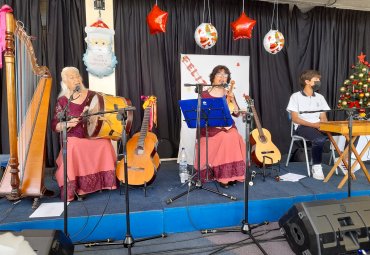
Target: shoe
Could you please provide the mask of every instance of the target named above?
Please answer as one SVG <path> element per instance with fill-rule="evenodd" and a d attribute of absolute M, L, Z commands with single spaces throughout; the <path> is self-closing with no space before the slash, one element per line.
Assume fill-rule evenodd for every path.
<path fill-rule="evenodd" d="M 232 181 L 228 182 L 228 185 L 231 186 L 236 186 L 237 182 L 236 180 L 234 181 Z"/>
<path fill-rule="evenodd" d="M 312 175 L 314 179 L 320 180 L 324 180 L 324 178 L 325 178 L 323 173 L 321 164 L 317 164 L 312 166 Z"/>
<path fill-rule="evenodd" d="M 344 164 L 342 160 L 339 165 L 338 165 L 340 169 L 344 176 L 345 175 L 346 175 L 348 171 L 348 170 Z M 354 169 L 352 169 L 350 170 L 354 173 L 360 169 L 360 165 L 358 163 Z M 335 162 L 339 159 L 337 158 L 336 157 Z"/>
<path fill-rule="evenodd" d="M 227 189 L 229 188 L 229 185 L 224 183 L 219 182 L 220 187 Z"/>

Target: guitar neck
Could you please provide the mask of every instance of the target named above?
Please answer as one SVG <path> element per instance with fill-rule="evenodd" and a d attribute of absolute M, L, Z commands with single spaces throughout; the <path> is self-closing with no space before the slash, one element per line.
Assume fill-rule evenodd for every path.
<path fill-rule="evenodd" d="M 139 147 L 143 148 L 144 146 L 145 137 L 146 137 L 148 130 L 148 126 L 150 114 L 151 107 L 147 107 L 144 111 L 144 115 L 142 124 L 140 132 L 140 135 L 138 141 L 138 147 Z"/>
<path fill-rule="evenodd" d="M 263 132 L 261 124 L 256 110 L 253 104 L 251 107 L 254 117 L 255 122 L 260 136 L 264 135 L 263 134 Z"/>

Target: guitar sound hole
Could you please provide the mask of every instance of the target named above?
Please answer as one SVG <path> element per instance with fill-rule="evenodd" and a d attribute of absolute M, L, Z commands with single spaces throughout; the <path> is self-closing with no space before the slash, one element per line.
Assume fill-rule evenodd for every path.
<path fill-rule="evenodd" d="M 266 137 L 264 136 L 259 136 L 259 139 L 261 143 L 266 143 L 267 141 Z"/>
<path fill-rule="evenodd" d="M 144 151 L 143 147 L 139 147 L 141 146 L 137 147 L 136 152 L 137 155 L 141 155 L 145 152 Z"/>

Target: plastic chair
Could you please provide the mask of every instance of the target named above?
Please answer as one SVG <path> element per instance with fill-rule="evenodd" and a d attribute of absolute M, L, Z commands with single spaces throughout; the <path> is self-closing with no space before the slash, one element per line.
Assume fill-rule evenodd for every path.
<path fill-rule="evenodd" d="M 311 173 L 310 168 L 308 157 L 307 148 L 307 141 L 304 137 L 300 136 L 294 134 L 294 125 L 292 120 L 291 122 L 291 129 L 290 133 L 291 137 L 291 141 L 289 150 L 287 158 L 286 166 L 288 166 L 290 158 L 291 158 L 291 153 L 294 142 L 299 141 L 300 141 L 303 143 L 305 154 L 306 163 L 307 169 L 307 173 L 310 178 Z"/>

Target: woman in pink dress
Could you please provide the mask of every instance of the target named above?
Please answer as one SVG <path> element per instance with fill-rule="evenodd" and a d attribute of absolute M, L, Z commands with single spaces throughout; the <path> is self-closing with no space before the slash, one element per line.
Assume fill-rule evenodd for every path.
<path fill-rule="evenodd" d="M 70 201 L 77 197 L 104 189 L 116 189 L 116 180 L 115 169 L 116 155 L 110 140 L 108 139 L 89 139 L 85 138 L 84 130 L 81 116 L 88 107 L 89 102 L 95 93 L 85 88 L 78 69 L 74 67 L 64 67 L 61 73 L 62 81 L 62 90 L 59 95 L 55 108 L 52 124 L 53 131 L 60 132 L 63 130 L 63 125 L 66 125 L 67 131 L 67 201 Z M 57 167 L 56 174 L 56 179 L 61 191 L 61 198 L 64 199 L 64 171 L 62 149 L 56 161 Z M 70 120 L 66 123 L 59 120 L 59 115 L 67 108 L 67 114 Z M 71 99 L 69 105 L 68 104 L 69 99 Z"/>
<path fill-rule="evenodd" d="M 233 124 L 229 127 L 208 127 L 208 160 L 209 170 L 208 177 L 219 182 L 220 186 L 227 189 L 230 185 L 234 185 L 238 181 L 244 181 L 246 162 L 246 152 L 245 143 L 238 131 L 233 120 Z M 229 69 L 225 66 L 220 65 L 215 67 L 210 75 L 210 81 L 213 86 L 202 92 L 202 98 L 209 98 L 226 97 L 226 94 L 230 99 L 234 109 L 232 113 L 234 117 L 239 117 L 239 108 L 234 95 L 231 91 L 228 95 L 228 90 L 221 85 L 230 83 L 231 78 Z M 207 175 L 206 170 L 206 132 L 205 127 L 201 129 L 200 147 L 201 153 L 200 158 L 201 178 L 204 179 Z M 197 166 L 197 158 L 194 165 Z"/>

